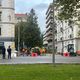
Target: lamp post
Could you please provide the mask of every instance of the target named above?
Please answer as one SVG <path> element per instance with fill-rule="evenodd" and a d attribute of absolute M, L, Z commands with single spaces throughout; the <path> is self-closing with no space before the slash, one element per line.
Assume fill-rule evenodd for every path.
<path fill-rule="evenodd" d="M 62 35 L 62 52 L 61 52 L 63 55 L 64 46 L 63 35 L 63 21 L 61 21 L 62 25 L 61 31 Z"/>
<path fill-rule="evenodd" d="M 52 59 L 54 60 L 52 60 L 54 64 L 55 62 L 55 29 L 54 16 L 54 0 L 53 1 L 52 5 L 53 13 L 53 18 L 52 31 L 52 37 L 53 35 L 52 39 L 53 38 L 52 40 L 53 44 L 52 42 L 53 46 L 52 52 L 53 54 Z"/>
<path fill-rule="evenodd" d="M 18 24 L 18 52 L 20 48 L 20 27 Z M 18 23 L 19 24 L 19 20 Z"/>

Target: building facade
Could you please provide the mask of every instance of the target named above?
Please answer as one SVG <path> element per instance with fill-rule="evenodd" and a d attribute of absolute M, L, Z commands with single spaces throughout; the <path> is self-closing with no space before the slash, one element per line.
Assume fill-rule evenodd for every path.
<path fill-rule="evenodd" d="M 58 48 L 57 46 L 57 52 L 63 53 L 64 52 L 70 52 L 70 48 L 74 50 L 75 53 L 77 50 L 80 50 L 80 44 L 79 46 L 80 42 L 80 38 L 78 34 L 79 30 L 79 27 L 77 25 L 70 21 L 71 22 L 67 21 L 58 21 L 57 24 L 57 44 Z"/>
<path fill-rule="evenodd" d="M 58 9 L 55 9 L 54 14 L 55 12 L 55 17 L 54 17 L 56 25 L 57 31 L 57 52 L 61 53 L 70 52 L 72 51 L 75 52 L 79 50 L 80 50 L 80 44 L 79 46 L 80 42 L 80 38 L 79 34 L 78 34 L 80 30 L 79 26 L 75 23 L 76 19 L 75 16 L 73 19 L 63 20 L 59 20 L 58 18 L 58 14 L 60 11 L 59 7 Z"/>
<path fill-rule="evenodd" d="M 55 26 L 54 24 L 55 30 L 55 46 L 57 53 L 71 52 L 69 51 L 73 50 L 75 52 L 79 50 L 80 50 L 80 35 L 78 34 L 80 30 L 79 26 L 75 23 L 72 21 L 76 21 L 76 18 L 73 18 L 73 20 L 69 19 L 70 20 L 59 20 L 58 18 L 58 14 L 60 10 L 61 9 L 56 9 L 56 7 L 54 7 L 54 22 Z M 46 13 L 46 26 L 47 24 L 46 29 L 46 35 L 45 33 L 46 39 L 48 43 L 47 43 L 49 48 L 53 47 L 52 46 L 52 36 L 53 38 L 52 33 L 52 28 L 53 24 L 52 26 L 53 20 L 53 15 L 52 4 L 50 4 Z M 45 41 L 45 38 L 44 39 Z"/>
<path fill-rule="evenodd" d="M 46 34 L 46 30 L 43 34 L 43 45 L 47 50 L 48 48 L 48 43 Z"/>
<path fill-rule="evenodd" d="M 15 12 L 14 5 L 14 0 L 0 0 L 0 48 L 2 46 L 6 46 L 4 47 L 8 48 L 9 44 L 14 51 L 15 48 L 15 44 L 14 40 L 15 36 L 15 14 L 14 16 Z"/>
<path fill-rule="evenodd" d="M 47 10 L 46 15 L 46 36 L 48 44 L 49 45 L 47 45 L 49 50 L 52 50 L 52 30 L 53 18 L 53 11 L 51 3 Z"/>
<path fill-rule="evenodd" d="M 43 39 L 46 39 L 47 43 L 47 45 L 48 49 L 52 51 L 53 45 L 53 41 L 52 43 L 53 38 L 53 34 L 52 27 L 54 27 L 55 31 L 55 49 L 57 49 L 57 44 L 56 46 L 57 42 L 57 33 L 56 35 L 57 31 L 57 27 L 55 26 L 53 26 L 53 8 L 52 3 L 51 3 L 48 8 L 46 14 L 46 27 L 45 38 Z M 55 25 L 57 24 L 55 23 L 54 23 Z M 44 40 L 43 42 L 45 43 Z"/>

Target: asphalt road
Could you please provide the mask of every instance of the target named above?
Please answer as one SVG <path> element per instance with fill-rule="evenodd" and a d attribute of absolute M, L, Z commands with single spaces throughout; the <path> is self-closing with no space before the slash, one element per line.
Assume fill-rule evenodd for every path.
<path fill-rule="evenodd" d="M 7 59 L 1 59 L 0 57 L 0 64 L 31 64 L 44 63 L 52 63 L 52 55 L 48 55 L 44 56 L 38 56 L 36 57 L 26 56 L 22 57 L 24 56 L 15 57 L 17 58 Z M 60 55 L 56 55 L 55 58 L 55 63 L 80 63 L 80 56 L 72 57 L 64 57 Z"/>

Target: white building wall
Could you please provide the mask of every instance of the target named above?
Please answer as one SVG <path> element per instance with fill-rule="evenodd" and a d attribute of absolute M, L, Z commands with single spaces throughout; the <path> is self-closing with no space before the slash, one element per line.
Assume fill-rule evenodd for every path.
<path fill-rule="evenodd" d="M 63 50 L 64 48 L 63 52 L 68 52 L 67 51 L 68 46 L 67 48 L 68 44 L 74 44 L 74 51 L 77 52 L 75 51 L 80 50 L 80 46 L 79 48 L 80 44 L 79 46 L 80 40 L 78 34 L 79 29 L 77 25 L 73 24 L 71 26 L 73 27 L 73 31 L 72 29 L 68 24 L 68 22 L 64 21 L 63 20 L 63 24 L 61 23 L 59 22 L 61 21 L 58 21 L 57 26 L 57 52 L 62 52 L 61 49 L 62 51 L 62 42 L 63 40 Z M 60 31 L 61 26 L 63 28 L 63 32 Z M 61 42 L 60 38 L 63 37 L 63 39 Z M 70 37 L 71 34 L 71 39 Z"/>
<path fill-rule="evenodd" d="M 80 39 L 77 39 L 76 44 L 77 42 L 78 47 L 77 45 L 77 50 L 80 50 Z"/>

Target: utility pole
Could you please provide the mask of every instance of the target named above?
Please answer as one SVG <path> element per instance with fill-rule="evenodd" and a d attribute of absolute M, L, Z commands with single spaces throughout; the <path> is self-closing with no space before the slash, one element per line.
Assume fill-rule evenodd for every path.
<path fill-rule="evenodd" d="M 52 37 L 53 39 L 52 40 L 53 44 L 52 42 L 53 46 L 52 50 L 53 56 L 52 55 L 53 63 L 54 65 L 55 61 L 55 28 L 54 15 L 54 0 L 53 1 L 52 5 L 53 13 L 53 18 L 52 31 Z"/>

